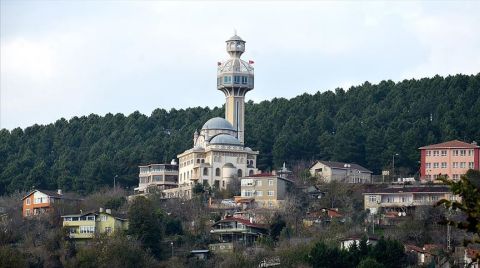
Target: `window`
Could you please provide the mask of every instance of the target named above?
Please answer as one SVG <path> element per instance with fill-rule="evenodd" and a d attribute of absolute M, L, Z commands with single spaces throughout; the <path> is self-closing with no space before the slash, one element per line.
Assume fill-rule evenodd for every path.
<path fill-rule="evenodd" d="M 88 221 L 94 221 L 95 220 L 95 216 L 87 216 L 86 219 Z"/>
<path fill-rule="evenodd" d="M 240 84 L 240 81 L 241 77 L 239 76 L 234 76 L 234 84 Z"/>
<path fill-rule="evenodd" d="M 31 200 L 29 196 L 26 200 L 26 205 L 30 205 L 31 204 Z"/>
<path fill-rule="evenodd" d="M 368 199 L 370 203 L 376 203 L 377 201 L 377 196 L 375 195 L 369 195 Z"/>
<path fill-rule="evenodd" d="M 453 168 L 458 168 L 458 162 L 453 162 Z"/>
<path fill-rule="evenodd" d="M 237 175 L 238 177 L 242 177 L 243 175 L 243 173 L 241 169 L 238 169 L 237 171 Z"/>
<path fill-rule="evenodd" d="M 431 156 L 431 151 L 429 150 L 426 151 L 426 156 Z"/>
<path fill-rule="evenodd" d="M 69 228 L 69 232 L 70 234 L 74 234 L 77 233 L 76 228 Z"/>
<path fill-rule="evenodd" d="M 426 168 L 431 168 L 431 163 L 426 163 Z"/>
<path fill-rule="evenodd" d="M 107 216 L 105 215 L 101 215 L 100 219 L 102 222 L 107 221 Z"/>
<path fill-rule="evenodd" d="M 249 176 L 252 176 L 253 174 L 253 170 L 250 170 L 249 172 Z"/>
<path fill-rule="evenodd" d="M 112 232 L 112 228 L 110 227 L 105 227 L 105 233 L 110 234 Z"/>
<path fill-rule="evenodd" d="M 453 153 L 454 156 L 458 156 L 459 154 L 459 150 L 454 150 Z"/>
<path fill-rule="evenodd" d="M 242 192 L 242 196 L 246 197 L 250 197 L 253 196 L 253 191 L 249 190 L 243 190 Z"/>
<path fill-rule="evenodd" d="M 438 150 L 434 150 L 433 152 L 433 156 L 438 156 L 439 155 L 439 151 Z"/>
<path fill-rule="evenodd" d="M 442 150 L 441 152 L 441 156 L 447 156 L 447 151 L 446 150 Z"/>
<path fill-rule="evenodd" d="M 197 159 L 197 163 L 200 163 L 200 159 Z"/>
<path fill-rule="evenodd" d="M 274 196 L 274 191 L 268 191 L 268 196 Z"/>
<path fill-rule="evenodd" d="M 440 163 L 437 162 L 433 163 L 433 168 L 439 168 L 439 164 Z"/>
<path fill-rule="evenodd" d="M 468 156 L 472 156 L 474 152 L 474 151 L 475 150 L 471 149 L 469 150 L 468 151 Z"/>
<path fill-rule="evenodd" d="M 459 178 L 459 174 L 453 174 L 453 178 L 454 180 L 458 180 Z"/>
<path fill-rule="evenodd" d="M 447 168 L 447 163 L 446 162 L 442 162 L 441 164 L 441 168 Z"/>
<path fill-rule="evenodd" d="M 271 186 L 273 185 L 273 179 L 269 179 L 268 181 L 268 185 Z"/>
<path fill-rule="evenodd" d="M 256 183 L 258 186 L 262 186 L 262 181 L 261 180 L 257 180 Z"/>
<path fill-rule="evenodd" d="M 256 195 L 260 197 L 263 196 L 263 191 L 258 191 L 257 190 Z"/>
<path fill-rule="evenodd" d="M 208 176 L 208 168 L 204 168 L 203 170 L 203 174 L 204 176 Z"/>
<path fill-rule="evenodd" d="M 466 166 L 466 162 L 460 162 L 460 168 L 465 168 Z"/>
<path fill-rule="evenodd" d="M 474 167 L 474 162 L 469 162 L 469 169 L 473 169 Z"/>
<path fill-rule="evenodd" d="M 25 216 L 30 216 L 31 215 L 30 211 L 31 213 L 30 209 L 26 209 L 25 212 Z"/>
<path fill-rule="evenodd" d="M 466 150 L 460 150 L 460 156 L 466 156 Z"/>
<path fill-rule="evenodd" d="M 248 77 L 244 76 L 242 76 L 242 84 L 244 84 L 244 85 L 248 83 Z"/>
<path fill-rule="evenodd" d="M 220 168 L 216 168 L 215 172 L 215 176 L 220 176 Z"/>
<path fill-rule="evenodd" d="M 407 197 L 401 197 L 401 199 L 403 203 L 407 202 Z"/>
<path fill-rule="evenodd" d="M 80 232 L 81 234 L 88 233 L 94 233 L 95 231 L 95 226 L 80 226 Z"/>
<path fill-rule="evenodd" d="M 224 81 L 223 79 L 224 84 L 230 84 L 231 82 L 231 76 L 224 76 Z"/>

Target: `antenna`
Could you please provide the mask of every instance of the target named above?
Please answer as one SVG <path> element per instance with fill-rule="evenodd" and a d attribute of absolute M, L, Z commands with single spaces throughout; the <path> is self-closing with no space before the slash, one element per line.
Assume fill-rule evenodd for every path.
<path fill-rule="evenodd" d="M 237 31 L 234 27 L 234 35 L 237 35 Z"/>

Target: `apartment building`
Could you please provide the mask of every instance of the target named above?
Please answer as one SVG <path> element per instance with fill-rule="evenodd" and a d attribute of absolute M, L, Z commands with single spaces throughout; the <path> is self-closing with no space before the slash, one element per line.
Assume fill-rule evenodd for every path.
<path fill-rule="evenodd" d="M 54 203 L 67 201 L 70 202 L 78 202 L 80 199 L 69 198 L 64 195 L 60 189 L 56 191 L 38 190 L 34 190 L 32 191 L 22 198 L 23 205 L 22 212 L 23 217 L 27 217 L 39 215 L 45 213 L 49 211 L 53 208 Z"/>
<path fill-rule="evenodd" d="M 178 167 L 177 163 L 173 160 L 172 160 L 171 164 L 152 164 L 143 166 L 139 166 L 139 186 L 133 190 L 137 193 L 148 193 L 149 189 L 163 190 L 170 189 L 178 187 L 178 175 L 179 177 Z"/>
<path fill-rule="evenodd" d="M 371 190 L 363 193 L 364 199 L 364 209 L 369 210 L 371 214 L 389 214 L 405 216 L 403 213 L 407 214 L 411 210 L 418 206 L 432 206 L 442 199 L 453 200 L 457 197 L 451 193 L 449 186 L 392 186 L 387 188 Z"/>
<path fill-rule="evenodd" d="M 99 211 L 88 212 L 84 213 L 61 216 L 63 221 L 63 227 L 67 229 L 70 238 L 82 240 L 83 239 L 92 239 L 95 235 L 105 233 L 110 234 L 119 231 L 128 230 L 128 220 L 123 217 L 112 215 L 111 209 L 106 209 L 100 208 Z"/>
<path fill-rule="evenodd" d="M 288 179 L 274 174 L 268 173 L 263 173 L 259 174 L 253 175 L 241 179 L 241 198 L 247 199 L 248 198 L 253 198 L 255 201 L 255 207 L 275 209 L 282 207 L 286 198 L 287 191 L 288 187 L 292 184 L 292 181 Z"/>
<path fill-rule="evenodd" d="M 371 178 L 373 172 L 357 164 L 351 163 L 338 162 L 330 161 L 317 161 L 310 169 L 311 176 L 316 177 L 322 180 L 327 183 L 333 181 L 340 181 L 350 183 L 364 183 L 371 182 Z"/>
<path fill-rule="evenodd" d="M 456 140 L 420 147 L 419 149 L 421 153 L 421 160 L 420 173 L 422 181 L 434 181 L 441 175 L 447 175 L 449 179 L 457 180 L 470 169 L 474 169 L 479 170 L 480 166 L 480 146 L 478 146 L 476 142 L 468 143 Z"/>

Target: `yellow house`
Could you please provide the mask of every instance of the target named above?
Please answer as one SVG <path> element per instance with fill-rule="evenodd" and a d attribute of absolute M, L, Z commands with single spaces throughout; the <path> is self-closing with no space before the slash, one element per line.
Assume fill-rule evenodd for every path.
<path fill-rule="evenodd" d="M 77 239 L 91 239 L 96 235 L 105 233 L 109 234 L 120 231 L 128 229 L 128 220 L 124 218 L 119 217 L 112 215 L 111 210 L 107 209 L 100 208 L 99 211 L 90 212 L 78 214 L 68 215 L 61 216 L 63 220 L 63 227 L 67 229 L 69 234 L 70 238 Z"/>

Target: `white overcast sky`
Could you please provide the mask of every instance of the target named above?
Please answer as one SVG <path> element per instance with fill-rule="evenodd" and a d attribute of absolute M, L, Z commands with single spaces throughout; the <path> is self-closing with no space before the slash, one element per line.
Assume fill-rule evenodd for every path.
<path fill-rule="evenodd" d="M 127 115 L 137 110 L 149 116 L 155 108 L 176 109 L 199 106 L 220 106 L 225 101 L 222 93 L 216 90 L 216 62 L 228 58 L 225 49 L 225 42 L 233 33 L 234 28 L 247 43 L 244 60 L 255 60 L 255 89 L 247 94 L 247 98 L 257 102 L 278 97 L 290 98 L 306 92 L 311 93 L 360 84 L 367 80 L 373 83 L 390 79 L 396 81 L 413 78 L 430 77 L 435 75 L 474 74 L 480 72 L 480 2 L 438 1 L 361 2 L 357 1 L 325 2 L 321 1 L 293 2 L 232 2 L 216 1 L 212 2 L 118 1 L 95 0 L 89 1 L 38 1 L 1 0 L 1 37 L 0 128 L 10 129 L 54 122 L 58 119 L 91 114 L 122 113 Z"/>

